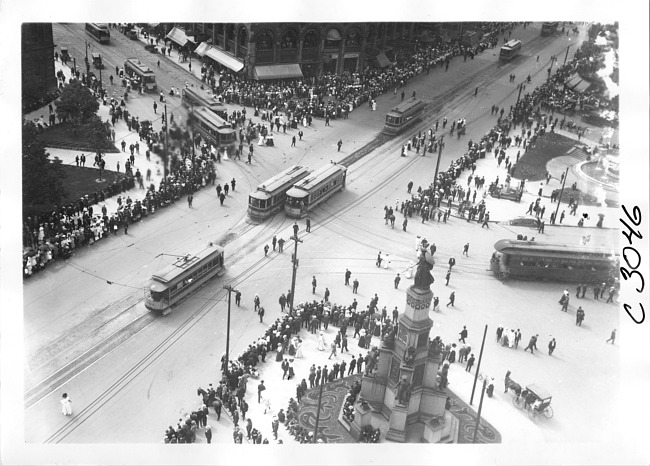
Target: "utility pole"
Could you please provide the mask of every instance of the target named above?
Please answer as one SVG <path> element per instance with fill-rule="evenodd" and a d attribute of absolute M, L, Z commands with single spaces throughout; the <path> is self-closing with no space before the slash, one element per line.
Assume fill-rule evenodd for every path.
<path fill-rule="evenodd" d="M 476 421 L 474 434 L 472 443 L 476 443 L 479 426 L 480 422 L 482 407 L 484 396 L 486 389 L 486 382 L 487 382 L 484 378 L 483 382 L 482 391 L 480 399 L 479 407 Z"/>
<path fill-rule="evenodd" d="M 86 84 L 89 88 L 89 75 L 90 69 L 88 57 L 88 51 L 89 45 L 87 41 L 86 40 L 85 54 L 86 74 Z"/>
<path fill-rule="evenodd" d="M 567 60 L 569 51 L 569 49 L 571 45 L 568 45 L 567 48 L 564 61 L 563 64 L 565 64 Z"/>
<path fill-rule="evenodd" d="M 294 248 L 294 252 L 292 255 L 292 260 L 293 270 L 292 274 L 291 295 L 291 299 L 289 303 L 289 314 L 293 316 L 293 304 L 295 297 L 295 285 L 296 279 L 297 269 L 299 265 L 299 261 L 297 257 L 298 243 L 304 242 L 298 238 L 297 233 L 293 237 L 295 244 Z"/>
<path fill-rule="evenodd" d="M 438 154 L 435 171 L 434 176 L 434 183 L 438 182 L 437 181 L 437 177 L 439 169 L 440 159 L 441 161 L 441 155 L 443 147 L 443 141 L 444 135 L 441 135 L 438 146 L 439 146 Z"/>
<path fill-rule="evenodd" d="M 517 99 L 517 104 L 519 103 L 522 90 L 523 86 L 523 82 L 521 82 L 519 86 L 519 91 Z"/>
<path fill-rule="evenodd" d="M 317 434 L 319 423 L 321 408 L 322 397 L 323 389 L 325 383 L 320 383 L 319 395 L 318 400 L 316 419 L 315 423 L 314 434 L 314 443 L 317 443 Z"/>
<path fill-rule="evenodd" d="M 103 63 L 101 55 L 100 56 L 99 75 L 99 82 L 100 94 L 103 89 L 102 88 L 102 73 Z"/>
<path fill-rule="evenodd" d="M 561 190 L 560 191 L 559 197 L 557 199 L 557 205 L 555 214 L 555 218 L 557 221 L 557 213 L 558 215 L 560 205 L 568 174 L 569 167 L 567 167 L 565 172 Z"/>
<path fill-rule="evenodd" d="M 231 310 L 231 293 L 238 291 L 230 285 L 225 285 L 222 287 L 228 291 L 228 301 L 227 324 L 227 332 L 226 347 L 225 360 L 223 364 L 222 370 L 224 375 L 228 375 L 229 371 L 229 350 L 230 332 Z"/>
<path fill-rule="evenodd" d="M 470 405 L 472 405 L 477 381 L 478 375 L 480 371 L 481 364 L 483 351 L 488 327 L 487 324 L 485 326 L 483 338 L 480 351 L 479 358 L 476 369 L 472 391 L 470 399 Z M 485 380 L 483 388 L 485 390 Z M 480 408 L 479 411 L 480 414 Z"/>
<path fill-rule="evenodd" d="M 168 145 L 168 127 L 169 127 L 167 115 L 167 109 L 166 102 L 164 106 L 165 122 L 165 134 L 164 157 L 163 159 L 164 163 L 164 177 L 166 178 L 168 175 L 168 164 L 169 160 Z"/>

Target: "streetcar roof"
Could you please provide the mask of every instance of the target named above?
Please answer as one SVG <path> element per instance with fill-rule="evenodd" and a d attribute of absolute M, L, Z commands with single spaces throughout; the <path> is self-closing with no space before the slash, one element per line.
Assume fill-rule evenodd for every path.
<path fill-rule="evenodd" d="M 552 398 L 552 395 L 544 388 L 536 384 L 531 384 L 526 387 L 529 391 L 530 391 L 534 393 L 537 397 L 544 401 Z"/>
<path fill-rule="evenodd" d="M 131 66 L 138 71 L 144 74 L 150 74 L 154 75 L 155 74 L 147 65 L 136 58 L 129 58 L 125 61 Z"/>
<path fill-rule="evenodd" d="M 271 198 L 272 196 L 268 193 L 258 188 L 259 189 L 250 193 L 250 197 L 256 199 L 263 200 L 267 200 Z"/>
<path fill-rule="evenodd" d="M 211 124 L 216 127 L 220 128 L 227 127 L 231 129 L 230 125 L 222 118 L 211 110 L 204 106 L 198 106 L 194 108 L 194 112 L 197 117 Z"/>
<path fill-rule="evenodd" d="M 208 91 L 197 88 L 188 87 L 182 89 L 183 94 L 188 94 L 204 102 L 212 107 L 222 107 L 225 111 L 225 106 L 217 100 L 217 96 L 212 94 Z"/>
<path fill-rule="evenodd" d="M 152 280 L 167 284 L 176 278 L 184 275 L 186 271 L 191 269 L 198 264 L 210 260 L 219 255 L 223 254 L 223 248 L 219 247 L 211 242 L 207 247 L 197 253 L 180 256 L 171 264 L 166 265 L 160 270 L 155 272 L 152 276 Z"/>
<path fill-rule="evenodd" d="M 423 101 L 415 98 L 410 98 L 409 100 L 402 102 L 390 110 L 389 114 L 392 113 L 397 113 L 399 114 L 404 113 L 412 109 L 423 105 Z"/>
<path fill-rule="evenodd" d="M 312 172 L 309 168 L 298 165 L 295 165 L 277 174 L 258 186 L 256 190 L 268 193 L 272 193 L 286 185 L 288 183 L 294 183 L 303 178 Z"/>
<path fill-rule="evenodd" d="M 582 245 L 577 245 L 553 243 L 544 243 L 532 241 L 503 239 L 496 242 L 494 246 L 498 252 L 519 255 L 533 255 L 537 254 L 542 255 L 556 254 L 561 255 L 578 255 L 599 257 L 608 256 L 619 256 L 611 248 L 605 247 L 597 247 Z"/>
<path fill-rule="evenodd" d="M 502 46 L 502 48 L 513 48 L 516 46 L 521 44 L 522 43 L 521 40 L 514 39 L 507 42 L 507 43 Z"/>
<path fill-rule="evenodd" d="M 286 192 L 287 196 L 293 198 L 303 198 L 308 196 L 309 192 L 299 188 L 293 187 Z"/>
<path fill-rule="evenodd" d="M 296 183 L 292 189 L 287 192 L 288 196 L 296 188 L 308 192 L 324 181 L 337 174 L 348 170 L 345 166 L 330 161 L 330 163 L 318 169 L 305 178 Z M 303 197 L 299 195 L 298 197 Z"/>

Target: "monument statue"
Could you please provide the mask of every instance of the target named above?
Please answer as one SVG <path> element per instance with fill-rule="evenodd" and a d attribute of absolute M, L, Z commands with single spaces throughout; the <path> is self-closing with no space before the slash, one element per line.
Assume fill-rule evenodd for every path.
<path fill-rule="evenodd" d="M 411 388 L 406 375 L 403 375 L 401 379 L 396 386 L 397 392 L 396 398 L 399 403 L 403 405 L 407 404 L 410 398 L 411 392 Z"/>
<path fill-rule="evenodd" d="M 426 252 L 422 251 L 420 255 L 414 280 L 414 286 L 419 289 L 424 290 L 429 290 L 431 285 L 434 281 L 434 279 L 430 272 L 433 266 L 429 262 L 426 257 Z"/>
<path fill-rule="evenodd" d="M 414 362 L 415 358 L 415 354 L 416 352 L 414 346 L 410 346 L 405 350 L 403 358 L 403 363 L 407 366 L 412 366 Z"/>

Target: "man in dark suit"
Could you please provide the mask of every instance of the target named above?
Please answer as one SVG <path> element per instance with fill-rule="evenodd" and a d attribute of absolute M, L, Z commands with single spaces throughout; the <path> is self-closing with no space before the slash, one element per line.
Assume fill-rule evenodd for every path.
<path fill-rule="evenodd" d="M 356 359 L 354 355 L 351 360 L 348 372 L 348 376 L 354 373 L 354 371 L 356 367 Z"/>

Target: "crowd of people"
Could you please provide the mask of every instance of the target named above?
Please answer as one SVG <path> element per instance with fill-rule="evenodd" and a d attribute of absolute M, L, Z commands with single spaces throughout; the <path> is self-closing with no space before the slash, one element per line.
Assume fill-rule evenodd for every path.
<path fill-rule="evenodd" d="M 361 72 L 345 72 L 340 75 L 325 73 L 317 77 L 269 82 L 249 80 L 225 70 L 217 79 L 217 71 L 207 58 L 201 68 L 201 79 L 222 101 L 259 109 L 288 113 L 290 122 L 299 122 L 308 117 L 314 117 L 330 119 L 346 118 L 353 109 L 373 100 L 378 96 L 405 86 L 409 79 L 439 66 L 448 68 L 452 58 L 460 56 L 473 59 L 475 55 L 486 49 L 497 46 L 499 35 L 514 27 L 514 23 L 486 23 L 482 31 L 483 36 L 474 46 L 462 45 L 458 42 L 445 42 L 440 38 L 432 45 L 421 45 L 414 50 L 398 55 L 395 63 L 386 68 L 368 67 Z"/>

